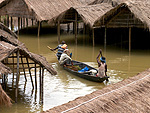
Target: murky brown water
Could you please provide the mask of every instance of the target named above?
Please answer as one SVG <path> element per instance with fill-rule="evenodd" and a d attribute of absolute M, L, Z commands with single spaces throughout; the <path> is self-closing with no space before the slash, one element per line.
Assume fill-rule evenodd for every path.
<path fill-rule="evenodd" d="M 80 96 L 83 96 L 101 88 L 105 87 L 107 85 L 115 83 L 120 81 L 131 76 L 133 76 L 142 71 L 150 67 L 150 59 L 149 61 L 150 54 L 149 50 L 138 51 L 140 50 L 134 50 L 129 54 L 128 50 L 122 49 L 118 47 L 107 46 L 106 52 L 103 48 L 103 45 L 97 45 L 93 48 L 91 43 L 86 39 L 86 43 L 83 43 L 83 36 L 78 36 L 78 43 L 77 47 L 74 43 L 74 35 L 62 35 L 60 40 L 65 40 L 70 50 L 73 54 L 73 59 L 84 62 L 96 68 L 97 68 L 96 57 L 98 53 L 100 48 L 103 50 L 103 55 L 108 59 L 106 59 L 108 67 L 108 74 L 110 78 L 108 83 L 97 83 L 88 81 L 77 77 L 65 71 L 58 65 L 57 60 L 55 54 L 50 51 L 47 47 L 48 45 L 53 48 L 57 46 L 57 35 L 44 35 L 39 38 L 35 36 L 27 35 L 21 35 L 19 38 L 20 41 L 26 44 L 26 47 L 32 52 L 43 55 L 47 60 L 51 63 L 58 73 L 59 75 L 53 76 L 46 72 L 44 78 L 44 105 L 39 104 L 39 91 L 36 97 L 34 90 L 32 93 L 32 89 L 29 76 L 28 74 L 28 81 L 25 86 L 24 76 L 21 76 L 19 84 L 19 101 L 17 104 L 13 103 L 13 106 L 9 108 L 0 108 L 0 113 L 20 113 L 39 112 L 43 110 L 47 110 L 55 106 L 57 106 L 72 100 Z M 13 76 L 9 75 L 8 88 L 10 97 L 14 100 L 14 90 L 12 87 L 12 77 Z"/>

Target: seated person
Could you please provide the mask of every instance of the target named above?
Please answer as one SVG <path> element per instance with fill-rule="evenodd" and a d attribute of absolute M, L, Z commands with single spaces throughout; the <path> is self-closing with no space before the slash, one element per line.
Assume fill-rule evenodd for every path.
<path fill-rule="evenodd" d="M 59 61 L 60 65 L 66 66 L 68 63 L 69 65 L 72 60 L 70 56 L 70 53 L 68 49 L 65 49 L 61 55 L 60 60 Z"/>

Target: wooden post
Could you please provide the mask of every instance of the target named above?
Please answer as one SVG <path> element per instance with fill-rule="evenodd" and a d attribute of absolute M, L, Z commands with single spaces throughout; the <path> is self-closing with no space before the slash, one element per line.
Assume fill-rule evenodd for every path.
<path fill-rule="evenodd" d="M 93 39 L 93 48 L 95 46 L 95 42 L 94 35 L 94 28 L 92 29 Z"/>
<path fill-rule="evenodd" d="M 21 17 L 20 20 L 21 18 L 21 29 L 23 28 L 22 25 L 23 27 L 23 22 Z"/>
<path fill-rule="evenodd" d="M 105 30 L 104 43 L 104 50 L 106 50 L 106 46 L 107 40 L 106 41 L 107 33 L 107 29 L 105 25 Z"/>
<path fill-rule="evenodd" d="M 35 88 L 37 91 L 37 82 L 36 69 L 36 62 L 35 64 Z"/>
<path fill-rule="evenodd" d="M 11 16 L 11 31 L 13 31 L 13 18 Z"/>
<path fill-rule="evenodd" d="M 19 77 L 19 49 L 17 52 L 17 72 L 16 79 L 16 83 L 15 96 L 15 101 L 17 104 L 18 93 L 18 89 Z"/>
<path fill-rule="evenodd" d="M 23 28 L 25 28 L 25 18 L 23 18 Z"/>
<path fill-rule="evenodd" d="M 18 17 L 18 34 L 19 36 L 20 24 L 20 17 Z"/>
<path fill-rule="evenodd" d="M 12 54 L 13 58 L 12 61 L 13 59 L 13 69 L 12 72 L 13 70 L 13 74 L 12 85 L 12 89 L 14 86 L 14 53 Z"/>
<path fill-rule="evenodd" d="M 77 16 L 78 16 L 76 11 L 75 14 L 75 44 L 77 44 Z"/>
<path fill-rule="evenodd" d="M 27 81 L 25 70 L 23 62 L 22 54 L 21 56 L 21 60 L 24 73 L 25 81 Z"/>
<path fill-rule="evenodd" d="M 38 21 L 38 38 L 40 34 L 40 21 Z"/>
<path fill-rule="evenodd" d="M 9 29 L 9 15 L 7 15 L 7 26 Z"/>
<path fill-rule="evenodd" d="M 131 27 L 129 27 L 129 52 L 131 52 Z"/>
<path fill-rule="evenodd" d="M 42 91 L 41 94 L 42 105 L 43 103 L 43 92 L 44 80 L 44 66 L 42 69 L 42 76 L 41 81 L 42 79 L 41 84 L 42 84 L 41 87 L 42 85 L 41 90 Z"/>
<path fill-rule="evenodd" d="M 32 23 L 32 27 L 33 25 L 33 19 L 31 19 Z"/>
<path fill-rule="evenodd" d="M 39 77 L 39 89 L 40 87 L 39 91 L 40 89 L 39 94 L 40 92 L 39 96 L 40 95 L 39 97 L 40 99 L 39 99 L 41 103 L 41 66 L 40 68 Z"/>
<path fill-rule="evenodd" d="M 34 89 L 34 86 L 32 77 L 29 64 L 28 58 L 26 58 L 27 63 L 30 76 L 33 89 Z"/>
<path fill-rule="evenodd" d="M 28 29 L 28 18 L 26 18 L 26 26 Z"/>
<path fill-rule="evenodd" d="M 60 44 L 60 21 L 58 21 L 57 28 L 58 41 L 58 44 Z"/>

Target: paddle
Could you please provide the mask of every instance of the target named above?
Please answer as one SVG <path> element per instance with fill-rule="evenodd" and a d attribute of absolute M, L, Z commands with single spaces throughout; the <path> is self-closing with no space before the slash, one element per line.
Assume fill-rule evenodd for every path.
<path fill-rule="evenodd" d="M 55 51 L 53 51 L 51 47 L 47 46 L 47 48 L 48 48 L 55 53 L 58 53 Z"/>

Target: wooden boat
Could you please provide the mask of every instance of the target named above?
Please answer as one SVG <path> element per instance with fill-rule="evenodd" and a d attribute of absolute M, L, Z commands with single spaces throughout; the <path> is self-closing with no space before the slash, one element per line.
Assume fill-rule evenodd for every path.
<path fill-rule="evenodd" d="M 63 66 L 63 68 L 74 75 L 75 75 L 81 78 L 91 81 L 98 82 L 102 82 L 106 80 L 108 80 L 109 76 L 99 77 L 97 77 L 95 73 L 95 76 L 92 72 L 92 70 L 96 70 L 97 73 L 98 71 L 98 70 L 84 63 L 78 61 L 72 60 L 73 64 L 73 66 L 71 65 L 67 66 Z M 81 69 L 85 68 L 86 67 L 90 70 L 83 72 L 78 72 L 79 68 Z"/>

